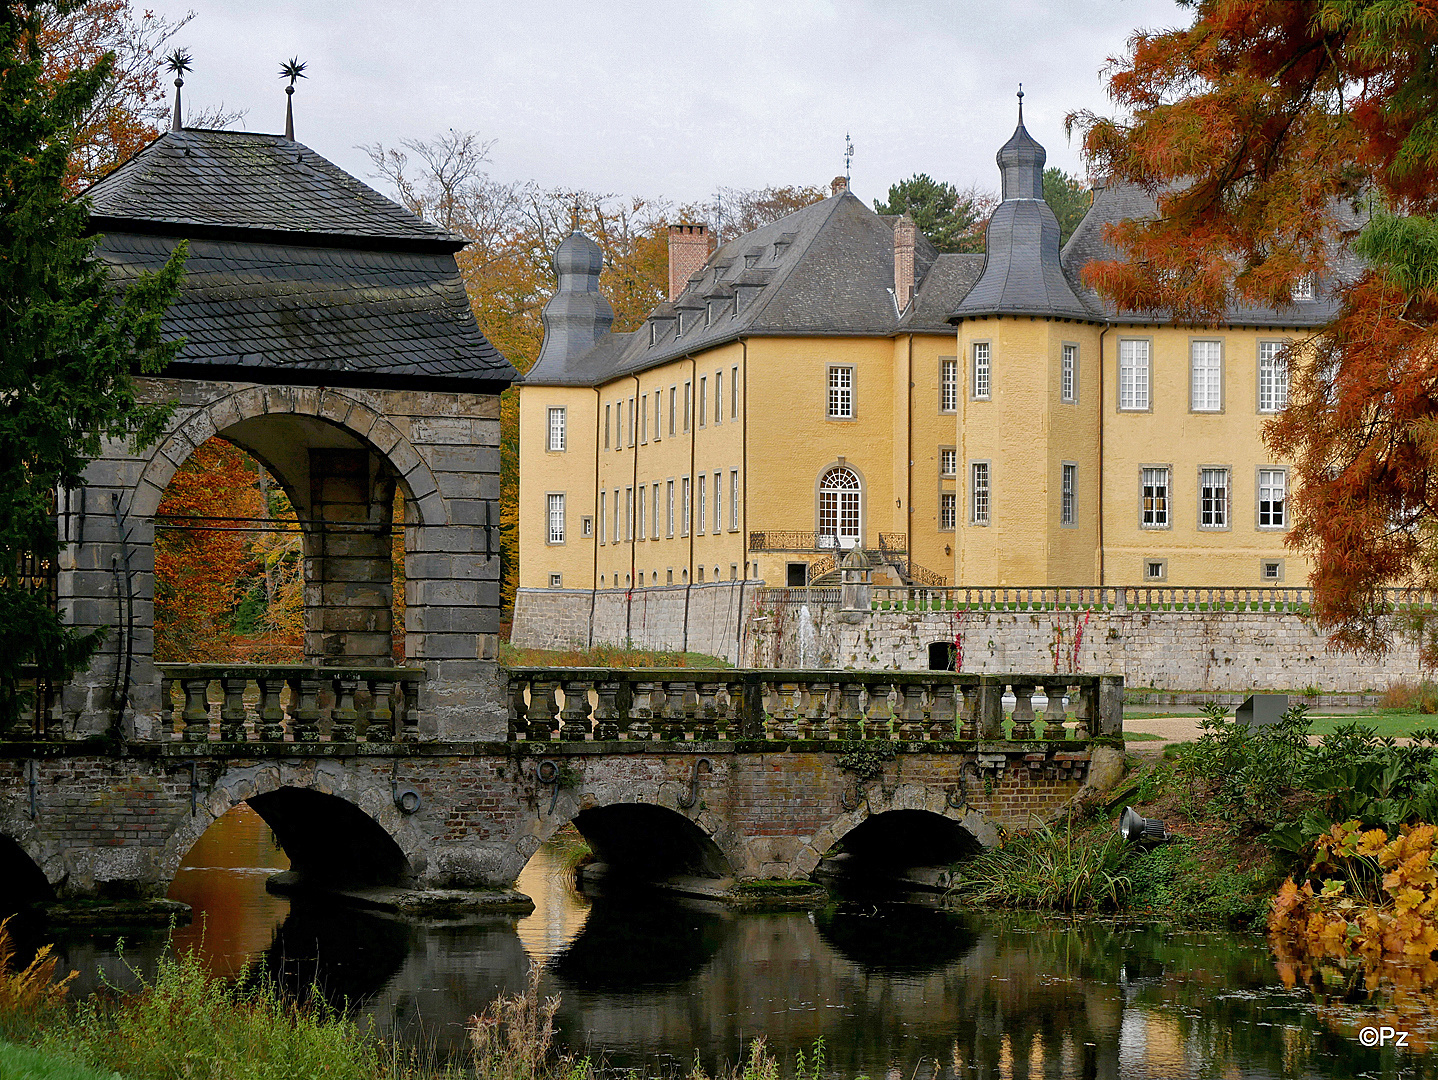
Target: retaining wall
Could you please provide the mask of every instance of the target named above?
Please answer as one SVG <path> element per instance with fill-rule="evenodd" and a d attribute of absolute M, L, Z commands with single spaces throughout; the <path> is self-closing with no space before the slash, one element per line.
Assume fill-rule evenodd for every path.
<path fill-rule="evenodd" d="M 966 610 L 938 612 L 846 611 L 829 604 L 762 603 L 751 611 L 739 666 L 749 667 L 914 670 L 927 668 L 930 642 L 956 642 L 960 655 L 959 670 L 974 673 L 1041 671 L 1122 674 L 1126 687 L 1240 692 L 1256 689 L 1350 693 L 1381 690 L 1395 682 L 1422 679 L 1416 641 L 1399 633 L 1389 654 L 1378 659 L 1328 652 L 1326 637 L 1311 619 L 1295 613 L 1158 611 L 1004 612 Z"/>

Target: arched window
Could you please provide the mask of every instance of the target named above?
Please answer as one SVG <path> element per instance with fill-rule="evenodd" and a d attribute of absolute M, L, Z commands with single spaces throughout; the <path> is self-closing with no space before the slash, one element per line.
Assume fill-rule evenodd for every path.
<path fill-rule="evenodd" d="M 819 546 L 848 548 L 858 545 L 860 536 L 861 483 L 855 471 L 840 465 L 824 473 L 819 486 Z"/>

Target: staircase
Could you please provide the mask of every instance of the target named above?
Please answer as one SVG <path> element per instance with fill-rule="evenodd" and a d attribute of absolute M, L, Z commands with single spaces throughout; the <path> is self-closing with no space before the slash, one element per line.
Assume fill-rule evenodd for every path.
<path fill-rule="evenodd" d="M 882 547 L 877 549 L 858 549 L 866 566 L 873 570 L 887 567 L 897 573 L 902 585 L 915 585 L 937 587 L 947 587 L 947 578 L 913 561 L 905 555 L 888 551 Z M 836 559 L 825 559 L 811 565 L 811 575 L 814 569 L 822 567 L 818 576 L 810 576 L 809 587 L 832 587 L 842 584 L 842 572 Z"/>

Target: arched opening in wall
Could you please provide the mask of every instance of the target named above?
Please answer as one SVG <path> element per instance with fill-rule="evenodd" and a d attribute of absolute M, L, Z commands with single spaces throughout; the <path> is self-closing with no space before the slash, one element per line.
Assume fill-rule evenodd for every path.
<path fill-rule="evenodd" d="M 249 799 L 247 804 L 266 822 L 290 862 L 290 870 L 281 880 L 271 882 L 271 886 L 303 890 L 404 884 L 412 875 L 408 860 L 397 843 L 372 817 L 344 798 L 304 788 L 284 787 Z"/>
<path fill-rule="evenodd" d="M 862 515 L 861 511 L 862 483 L 854 470 L 842 465 L 827 470 L 821 478 L 818 486 L 817 533 L 820 546 L 828 547 L 851 548 L 860 543 Z"/>
<path fill-rule="evenodd" d="M 894 810 L 872 815 L 845 835 L 821 864 L 822 875 L 842 878 L 853 884 L 880 883 L 897 880 L 920 887 L 940 888 L 943 871 L 954 863 L 975 855 L 982 847 L 972 833 L 958 823 L 933 812 L 920 810 Z"/>
<path fill-rule="evenodd" d="M 380 667 L 405 658 L 404 624 L 407 493 L 388 460 L 345 429 L 311 416 L 271 413 L 234 424 L 196 449 L 172 476 L 155 515 L 155 659 L 160 662 L 245 662 L 285 664 L 313 661 Z"/>
<path fill-rule="evenodd" d="M 648 804 L 626 803 L 584 810 L 574 820 L 575 827 L 593 852 L 594 862 L 586 869 L 585 880 L 652 882 L 679 877 L 721 878 L 733 875 L 732 869 L 714 841 L 696 824 L 673 810 Z"/>
<path fill-rule="evenodd" d="M 54 894 L 44 874 L 19 843 L 10 837 L 0 834 L 0 882 L 4 883 L 0 890 L 0 918 L 25 910 L 31 904 L 52 899 Z"/>
<path fill-rule="evenodd" d="M 939 671 L 957 671 L 957 647 L 953 641 L 940 641 L 931 643 L 927 646 L 928 654 L 928 669 Z"/>

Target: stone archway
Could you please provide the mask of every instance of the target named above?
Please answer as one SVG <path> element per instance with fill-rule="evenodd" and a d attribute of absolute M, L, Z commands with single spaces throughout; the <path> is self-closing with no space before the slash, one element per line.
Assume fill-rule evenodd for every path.
<path fill-rule="evenodd" d="M 264 763 L 227 769 L 211 786 L 208 795 L 196 804 L 195 812 L 180 819 L 159 853 L 155 873 L 163 894 L 192 847 L 217 820 L 242 803 L 248 803 L 272 828 L 298 874 L 310 869 L 332 884 L 397 884 L 415 879 L 429 870 L 430 843 L 422 821 L 401 812 L 394 802 L 389 779 L 368 770 L 348 769 L 328 761 Z M 349 871 L 335 859 L 325 858 L 321 848 L 326 837 L 302 834 L 304 829 L 331 830 L 332 854 L 370 859 Z M 321 856 L 311 868 L 303 865 L 309 852 Z M 336 827 L 350 830 L 348 835 L 334 835 Z M 363 850 L 367 844 L 376 849 L 367 856 Z"/>

